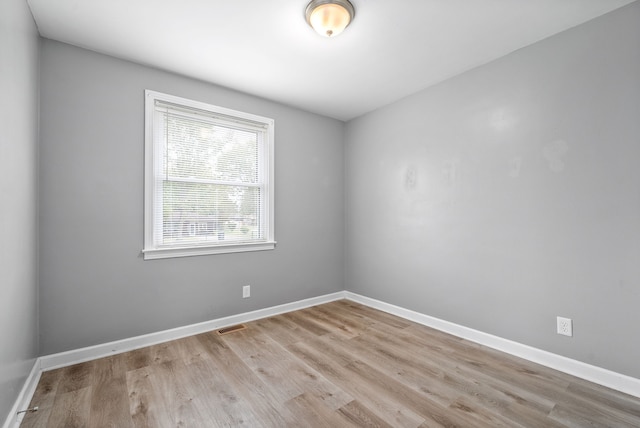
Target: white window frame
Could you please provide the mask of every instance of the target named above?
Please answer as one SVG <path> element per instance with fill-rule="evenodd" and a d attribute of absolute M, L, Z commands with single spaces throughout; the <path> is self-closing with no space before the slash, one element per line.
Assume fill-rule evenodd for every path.
<path fill-rule="evenodd" d="M 274 211 L 274 120 L 268 118 L 171 95 L 145 89 L 145 171 L 144 192 L 144 246 L 142 252 L 145 260 L 154 259 L 265 250 L 275 249 Z M 264 172 L 261 179 L 264 184 L 263 210 L 265 231 L 263 239 L 250 242 L 218 242 L 194 243 L 175 245 L 160 245 L 157 238 L 161 232 L 162 219 L 156 219 L 154 215 L 156 204 L 160 203 L 156 184 L 161 174 L 156 158 L 156 152 L 161 149 L 157 147 L 154 138 L 154 113 L 156 100 L 189 109 L 196 109 L 208 115 L 247 124 L 258 125 L 264 129 L 261 147 L 261 165 Z"/>

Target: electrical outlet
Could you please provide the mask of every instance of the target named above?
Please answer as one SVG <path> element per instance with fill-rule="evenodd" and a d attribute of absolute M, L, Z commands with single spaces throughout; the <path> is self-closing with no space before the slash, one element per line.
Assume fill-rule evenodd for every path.
<path fill-rule="evenodd" d="M 242 293 L 243 291 L 242 296 L 244 298 L 249 298 L 250 296 L 250 285 L 245 285 L 244 287 L 243 285 Z"/>
<path fill-rule="evenodd" d="M 572 320 L 568 318 L 558 317 L 557 318 L 557 334 L 568 336 L 572 336 L 573 335 L 572 328 Z"/>

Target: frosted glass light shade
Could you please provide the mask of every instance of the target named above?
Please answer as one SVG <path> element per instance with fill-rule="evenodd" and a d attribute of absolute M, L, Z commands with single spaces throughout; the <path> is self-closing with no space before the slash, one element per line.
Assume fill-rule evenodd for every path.
<path fill-rule="evenodd" d="M 351 3 L 346 0 L 314 0 L 307 6 L 306 14 L 307 21 L 314 30 L 321 35 L 327 37 L 334 37 L 342 32 L 350 23 L 354 16 L 354 9 Z"/>

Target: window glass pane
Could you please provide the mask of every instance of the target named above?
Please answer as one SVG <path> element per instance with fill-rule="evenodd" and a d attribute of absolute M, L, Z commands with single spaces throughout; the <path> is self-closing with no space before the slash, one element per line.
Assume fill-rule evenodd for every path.
<path fill-rule="evenodd" d="M 210 180 L 241 183 L 258 183 L 258 132 L 249 130 L 242 130 L 185 117 L 165 113 L 166 118 L 167 158 L 167 169 L 166 173 L 169 178 L 178 178 L 202 180 Z"/>
<path fill-rule="evenodd" d="M 262 221 L 260 217 L 261 192 L 259 187 L 234 186 L 166 180 L 163 184 L 163 224 L 162 245 L 215 242 L 238 242 L 264 239 Z"/>

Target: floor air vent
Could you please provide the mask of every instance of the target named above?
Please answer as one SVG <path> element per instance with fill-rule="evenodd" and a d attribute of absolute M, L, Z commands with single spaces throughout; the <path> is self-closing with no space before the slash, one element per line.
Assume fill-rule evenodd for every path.
<path fill-rule="evenodd" d="M 238 324 L 240 325 L 236 325 L 228 327 L 227 327 L 217 330 L 218 335 L 223 335 L 228 334 L 246 329 L 247 327 L 243 324 Z"/>

